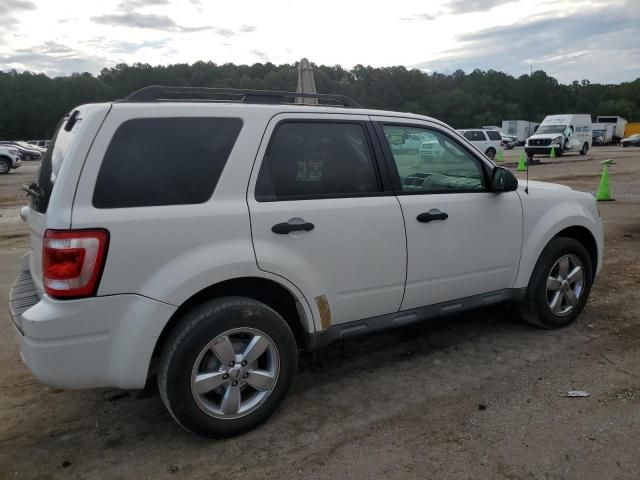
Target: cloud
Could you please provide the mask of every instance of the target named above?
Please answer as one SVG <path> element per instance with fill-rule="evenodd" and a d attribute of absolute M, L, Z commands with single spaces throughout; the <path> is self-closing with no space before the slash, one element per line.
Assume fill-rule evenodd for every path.
<path fill-rule="evenodd" d="M 143 49 L 152 49 L 159 50 L 168 48 L 168 40 L 167 38 L 156 40 L 148 40 L 140 42 L 133 42 L 108 38 L 102 36 L 98 37 L 94 37 L 81 43 L 93 48 L 99 48 L 103 51 L 115 54 L 133 54 Z"/>
<path fill-rule="evenodd" d="M 238 34 L 234 31 L 226 28 L 213 28 L 214 32 L 219 35 L 228 38 L 236 35 Z"/>
<path fill-rule="evenodd" d="M 400 20 L 405 21 L 412 21 L 421 20 L 428 21 L 435 20 L 440 14 L 441 13 L 437 12 L 432 14 L 427 13 L 423 14 L 418 14 L 407 17 L 400 17 Z"/>
<path fill-rule="evenodd" d="M 513 0 L 451 0 L 444 5 L 445 8 L 449 9 L 451 14 L 462 14 L 490 10 L 495 7 L 503 4 L 514 3 Z"/>
<path fill-rule="evenodd" d="M 134 12 L 109 14 L 91 17 L 92 22 L 110 26 L 119 26 L 137 28 L 153 29 L 157 30 L 177 32 L 196 32 L 212 28 L 208 26 L 192 27 L 188 27 L 179 25 L 172 19 L 165 15 L 147 14 L 143 14 Z"/>
<path fill-rule="evenodd" d="M 265 63 L 269 61 L 269 59 L 268 55 L 264 52 L 257 50 L 251 50 L 250 53 L 251 54 L 255 56 L 263 62 Z"/>
<path fill-rule="evenodd" d="M 34 2 L 25 0 L 0 0 L 0 20 L 2 24 L 2 29 L 0 29 L 0 44 L 4 44 L 5 42 L 3 35 L 9 31 L 15 29 L 20 23 L 16 14 L 26 11 L 33 10 L 37 7 Z"/>
<path fill-rule="evenodd" d="M 82 52 L 78 51 L 60 43 L 49 41 L 28 49 L 19 49 L 9 54 L 0 55 L 0 70 L 6 70 L 14 68 L 39 72 L 43 72 L 51 77 L 71 74 L 75 72 L 96 72 L 110 63 L 105 57 L 91 57 Z"/>
<path fill-rule="evenodd" d="M 563 82 L 586 78 L 596 81 L 617 83 L 621 81 L 620 74 L 627 74 L 634 69 L 640 71 L 640 48 L 629 41 L 637 30 L 637 16 L 630 14 L 629 9 L 634 0 L 629 0 L 629 8 L 594 8 L 582 13 L 573 13 L 570 18 L 553 15 L 532 17 L 529 22 L 480 30 L 462 34 L 457 37 L 458 46 L 445 52 L 438 58 L 420 63 L 414 66 L 428 71 L 452 72 L 458 69 L 469 71 L 478 68 L 499 70 L 518 75 L 529 71 L 529 64 L 533 64 L 534 69 L 543 69 Z M 615 70 L 603 68 L 602 59 L 610 58 L 613 51 L 620 62 Z"/>
<path fill-rule="evenodd" d="M 5 16 L 9 15 L 13 13 L 18 13 L 22 11 L 31 10 L 35 10 L 36 6 L 34 2 L 25 0 L 3 0 L 0 4 L 0 16 Z"/>
<path fill-rule="evenodd" d="M 167 5 L 170 3 L 169 0 L 125 0 L 119 4 L 118 8 L 125 10 L 132 10 L 138 8 L 142 8 L 148 6 L 152 6 Z"/>
<path fill-rule="evenodd" d="M 252 25 L 248 25 L 244 24 L 246 25 L 242 25 L 239 30 L 239 33 L 249 33 L 253 32 L 257 30 L 257 26 Z"/>

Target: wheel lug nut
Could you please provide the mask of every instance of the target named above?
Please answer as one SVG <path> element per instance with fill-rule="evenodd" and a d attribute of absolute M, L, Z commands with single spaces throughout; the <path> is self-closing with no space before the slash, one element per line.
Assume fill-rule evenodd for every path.
<path fill-rule="evenodd" d="M 229 378 L 229 374 L 225 373 L 222 378 L 224 379 L 228 379 Z"/>
<path fill-rule="evenodd" d="M 247 365 L 247 361 L 245 360 L 241 362 L 241 366 L 245 366 Z"/>
<path fill-rule="evenodd" d="M 235 366 L 235 362 L 234 361 L 230 361 L 229 363 L 229 367 L 231 367 Z"/>
<path fill-rule="evenodd" d="M 233 383 L 232 381 L 232 386 L 237 386 L 238 384 L 237 380 L 236 382 L 235 380 Z"/>
<path fill-rule="evenodd" d="M 246 378 L 250 375 L 248 373 L 244 373 L 243 376 L 243 378 Z"/>

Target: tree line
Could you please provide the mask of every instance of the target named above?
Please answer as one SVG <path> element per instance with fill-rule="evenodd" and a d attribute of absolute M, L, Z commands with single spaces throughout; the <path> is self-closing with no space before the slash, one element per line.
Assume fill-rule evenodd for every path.
<path fill-rule="evenodd" d="M 590 113 L 595 121 L 595 115 L 620 115 L 631 121 L 640 121 L 640 80 L 613 85 L 593 84 L 586 80 L 563 85 L 543 71 L 517 77 L 493 70 L 476 70 L 467 74 L 459 69 L 452 74 L 434 73 L 430 74 L 400 66 L 376 68 L 360 65 L 348 70 L 338 66 L 313 65 L 317 92 L 348 95 L 366 107 L 419 113 L 438 118 L 456 128 L 501 125 L 502 120 L 513 119 L 540 121 L 548 114 L 563 113 Z M 275 65 L 271 63 L 249 65 L 217 64 L 210 62 L 197 62 L 193 64 L 179 64 L 160 66 L 138 63 L 131 65 L 123 64 L 103 69 L 97 77 L 89 73 L 79 73 L 66 77 L 51 78 L 43 74 L 16 71 L 0 72 L 0 139 L 49 139 L 59 119 L 75 106 L 86 103 L 108 101 L 123 98 L 137 89 L 154 84 L 178 86 L 198 86 L 295 91 L 297 80 L 297 64 Z"/>

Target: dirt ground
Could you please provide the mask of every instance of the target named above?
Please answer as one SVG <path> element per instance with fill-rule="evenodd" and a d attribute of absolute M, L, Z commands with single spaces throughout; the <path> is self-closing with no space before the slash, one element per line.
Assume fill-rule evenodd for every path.
<path fill-rule="evenodd" d="M 182 432 L 165 410 L 155 389 L 129 393 L 115 390 L 55 391 L 40 385 L 21 363 L 7 312 L 2 308 L 0 320 L 0 479 L 152 478 L 217 479 L 252 478 L 269 479 L 452 478 L 531 479 L 640 479 L 640 154 L 640 150 L 596 146 L 587 157 L 567 156 L 530 167 L 530 178 L 566 184 L 583 191 L 596 191 L 602 168 L 600 160 L 615 159 L 609 173 L 616 202 L 600 203 L 606 234 L 605 263 L 584 313 L 571 327 L 558 331 L 541 331 L 518 322 L 508 307 L 491 308 L 338 344 L 316 354 L 303 356 L 296 383 L 287 401 L 265 426 L 240 437 L 222 441 L 203 440 Z M 30 164 L 0 179 L 0 303 L 5 304 L 19 256 L 28 248 L 26 232 L 17 215 L 25 200 L 18 187 L 32 178 L 37 166 Z M 562 395 L 573 388 L 590 392 L 589 398 L 567 398 Z M 521 148 L 506 153 L 507 165 L 513 168 Z"/>

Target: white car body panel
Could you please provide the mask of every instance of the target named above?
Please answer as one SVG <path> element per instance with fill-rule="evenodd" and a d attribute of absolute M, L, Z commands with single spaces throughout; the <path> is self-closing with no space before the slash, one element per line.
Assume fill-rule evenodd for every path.
<path fill-rule="evenodd" d="M 526 287 L 541 252 L 551 239 L 566 228 L 578 226 L 586 228 L 594 237 L 598 250 L 598 263 L 594 266 L 596 275 L 600 270 L 602 262 L 604 238 L 602 222 L 599 216 L 594 198 L 591 194 L 575 191 L 568 187 L 551 183 L 528 181 L 528 195 L 524 191 L 524 186 L 527 182 L 523 182 L 518 191 L 521 198 L 524 215 L 524 240 L 519 271 L 514 287 L 519 288 Z"/>

